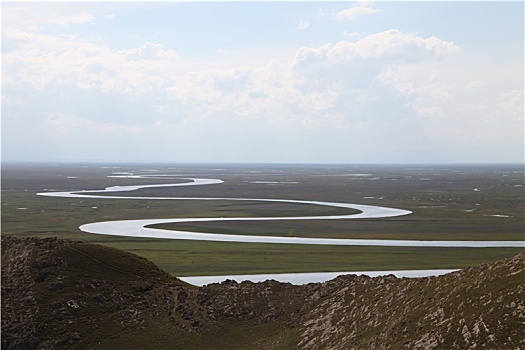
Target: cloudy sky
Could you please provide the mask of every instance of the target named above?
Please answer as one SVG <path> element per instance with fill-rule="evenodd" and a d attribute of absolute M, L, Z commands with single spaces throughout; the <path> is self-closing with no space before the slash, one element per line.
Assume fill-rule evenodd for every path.
<path fill-rule="evenodd" d="M 82 3 L 72 2 L 44 3 L 2 2 L 2 160 L 9 161 L 268 162 L 315 163 L 524 163 L 524 2 L 309 2 L 100 2 Z"/>

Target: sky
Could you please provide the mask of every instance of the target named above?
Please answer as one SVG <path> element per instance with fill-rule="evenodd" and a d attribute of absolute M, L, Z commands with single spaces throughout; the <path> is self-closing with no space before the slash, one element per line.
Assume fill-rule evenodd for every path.
<path fill-rule="evenodd" d="M 464 2 L 446 1 L 268 2 L 7 2 L 2 2 L 2 161 L 45 161 L 215 163 L 524 163 L 524 2 Z"/>

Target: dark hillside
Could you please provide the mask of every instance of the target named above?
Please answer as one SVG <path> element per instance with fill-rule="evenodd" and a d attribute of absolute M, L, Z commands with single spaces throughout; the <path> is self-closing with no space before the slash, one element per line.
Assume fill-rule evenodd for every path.
<path fill-rule="evenodd" d="M 180 339 L 179 335 L 188 333 L 199 327 L 198 321 L 188 325 L 173 318 L 175 306 L 173 302 L 179 289 L 192 290 L 183 283 L 167 274 L 145 259 L 116 249 L 53 238 L 46 239 L 2 237 L 2 349 L 22 349 L 87 348 L 106 343 L 110 349 L 112 344 L 134 344 L 139 349 L 143 344 L 136 339 L 154 344 L 156 337 L 176 341 Z"/>
<path fill-rule="evenodd" d="M 325 288 L 319 288 L 325 295 L 320 294 L 317 303 L 303 318 L 301 323 L 300 347 L 304 349 L 332 348 L 363 349 L 525 349 L 525 253 L 514 258 L 474 267 L 439 277 L 408 279 L 398 279 L 392 276 L 376 278 L 343 276 L 329 282 Z"/>
<path fill-rule="evenodd" d="M 525 349 L 525 252 L 513 258 L 473 267 L 440 277 L 409 279 L 399 279 L 392 276 L 373 278 L 352 275 L 339 277 L 328 282 L 298 286 L 270 281 L 259 283 L 229 281 L 198 288 L 188 285 L 160 270 L 147 260 L 122 251 L 101 246 L 52 238 L 47 239 L 2 237 L 2 349 L 116 349 L 348 349 Z"/>

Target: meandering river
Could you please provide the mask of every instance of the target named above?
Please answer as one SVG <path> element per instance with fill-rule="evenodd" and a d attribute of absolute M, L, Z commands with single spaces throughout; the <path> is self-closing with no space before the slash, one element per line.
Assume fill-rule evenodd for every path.
<path fill-rule="evenodd" d="M 87 190 L 71 192 L 42 192 L 37 195 L 46 196 L 76 198 L 156 200 L 190 200 L 211 201 L 218 200 L 241 201 L 254 201 L 288 203 L 321 205 L 326 206 L 357 209 L 360 213 L 348 215 L 276 217 L 176 218 L 108 221 L 91 223 L 80 226 L 80 230 L 90 233 L 108 235 L 187 240 L 263 243 L 298 244 L 373 246 L 423 247 L 524 247 L 524 241 L 453 241 L 356 239 L 311 238 L 295 237 L 260 236 L 217 234 L 198 232 L 192 232 L 145 227 L 151 225 L 165 223 L 207 222 L 218 221 L 263 221 L 286 220 L 333 220 L 394 217 L 412 214 L 409 210 L 377 206 L 348 203 L 282 199 L 248 198 L 228 198 L 184 197 L 141 197 L 119 196 L 114 193 L 150 188 L 205 185 L 216 185 L 224 182 L 219 179 L 189 178 L 178 178 L 188 181 L 183 183 L 157 184 L 130 186 L 117 186 L 109 187 L 103 190 Z M 153 178 L 153 176 L 134 175 L 121 177 L 144 178 Z M 432 275 L 440 274 L 439 270 L 430 270 Z M 220 276 L 228 279 L 233 276 Z M 162 174 L 155 177 L 162 178 Z M 384 274 L 392 271 L 384 271 Z"/>

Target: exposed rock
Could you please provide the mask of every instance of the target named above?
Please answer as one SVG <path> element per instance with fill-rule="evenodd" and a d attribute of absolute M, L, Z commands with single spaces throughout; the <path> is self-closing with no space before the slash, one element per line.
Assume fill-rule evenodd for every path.
<path fill-rule="evenodd" d="M 144 259 L 115 249 L 53 238 L 47 239 L 2 237 L 2 349 L 109 348 L 159 348 L 214 349 L 226 348 L 257 349 L 525 349 L 525 253 L 509 259 L 473 267 L 443 276 L 412 279 L 387 276 L 374 278 L 352 275 L 342 276 L 327 282 L 298 286 L 269 280 L 261 283 L 227 281 L 198 288 L 187 285 L 163 272 Z"/>

